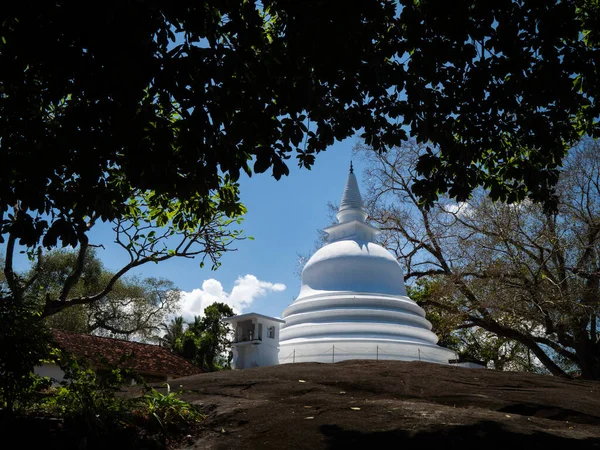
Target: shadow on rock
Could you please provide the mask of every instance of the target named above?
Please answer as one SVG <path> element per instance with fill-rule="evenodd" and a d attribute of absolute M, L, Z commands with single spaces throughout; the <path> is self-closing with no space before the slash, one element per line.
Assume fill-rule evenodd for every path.
<path fill-rule="evenodd" d="M 344 449 L 361 447 L 370 448 L 392 445 L 397 448 L 439 448 L 439 444 L 463 450 L 488 450 L 514 448 L 559 448 L 567 448 L 571 450 L 587 450 L 600 449 L 600 441 L 596 439 L 576 439 L 564 438 L 542 432 L 526 433 L 520 433 L 509 430 L 497 423 L 487 421 L 483 421 L 473 425 L 451 427 L 447 426 L 438 426 L 434 430 L 413 433 L 401 430 L 395 430 L 376 432 L 362 432 L 354 430 L 346 430 L 336 425 L 324 425 L 320 427 L 320 431 L 326 438 L 328 449 Z"/>

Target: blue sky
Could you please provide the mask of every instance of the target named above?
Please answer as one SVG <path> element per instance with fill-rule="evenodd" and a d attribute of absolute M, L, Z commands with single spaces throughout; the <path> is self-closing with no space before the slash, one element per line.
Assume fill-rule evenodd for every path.
<path fill-rule="evenodd" d="M 290 304 L 299 292 L 300 280 L 295 273 L 299 253 L 307 253 L 313 248 L 318 229 L 328 225 L 327 202 L 340 202 L 348 173 L 355 137 L 335 144 L 317 156 L 315 164 L 311 170 L 299 169 L 293 157 L 288 160 L 290 175 L 277 181 L 268 173 L 254 175 L 249 179 L 244 173 L 240 182 L 241 198 L 248 210 L 241 227 L 247 235 L 255 239 L 236 242 L 237 250 L 224 254 L 221 267 L 214 272 L 207 267 L 199 269 L 199 260 L 176 258 L 163 263 L 147 265 L 138 272 L 145 276 L 161 276 L 171 280 L 184 292 L 184 313 L 200 309 L 215 300 L 228 301 L 239 311 L 247 312 L 254 311 L 273 316 L 280 316 L 284 308 Z M 110 269 L 118 269 L 118 257 L 105 250 L 100 256 Z M 355 170 L 361 181 L 362 162 L 354 160 Z M 110 234 L 105 238 L 112 239 Z"/>
<path fill-rule="evenodd" d="M 182 312 L 186 320 L 191 320 L 192 315 L 200 314 L 203 308 L 214 301 L 224 301 L 232 305 L 237 312 L 257 312 L 278 317 L 298 294 L 301 282 L 296 273 L 298 253 L 307 253 L 313 249 L 318 230 L 328 225 L 327 203 L 341 201 L 352 155 L 352 149 L 358 138 L 354 137 L 336 143 L 324 152 L 316 156 L 316 162 L 311 170 L 299 168 L 294 155 L 287 162 L 291 174 L 276 181 L 269 172 L 254 175 L 250 178 L 242 171 L 240 183 L 241 198 L 248 210 L 241 227 L 246 235 L 255 238 L 235 243 L 236 251 L 228 252 L 221 258 L 222 264 L 216 271 L 210 271 L 210 266 L 200 269 L 198 259 L 175 258 L 158 264 L 147 264 L 134 273 L 144 276 L 164 277 L 174 282 L 177 287 L 183 291 Z M 98 249 L 98 254 L 107 268 L 116 272 L 127 262 L 126 256 L 120 248 L 110 245 L 115 236 L 109 226 L 102 226 L 91 232 L 90 240 L 104 245 L 106 250 Z M 362 163 L 355 160 L 353 164 L 361 186 Z M 181 35 L 173 45 L 182 43 Z"/>
<path fill-rule="evenodd" d="M 254 175 L 250 178 L 243 173 L 240 182 L 241 199 L 249 210 L 240 228 L 255 239 L 236 242 L 237 251 L 228 252 L 223 256 L 221 268 L 212 272 L 209 267 L 199 268 L 199 259 L 174 258 L 158 264 L 146 264 L 133 273 L 146 277 L 163 277 L 171 280 L 183 291 L 182 312 L 188 320 L 202 312 L 203 308 L 214 301 L 224 301 L 230 304 L 239 312 L 257 312 L 278 317 L 299 293 L 300 279 L 295 273 L 299 253 L 307 253 L 312 249 L 317 238 L 317 230 L 328 225 L 327 202 L 340 202 L 352 158 L 352 149 L 358 138 L 351 138 L 335 144 L 326 151 L 317 155 L 315 164 L 311 170 L 298 168 L 296 161 L 293 157 L 288 160 L 290 175 L 277 181 L 268 173 Z M 98 255 L 108 269 L 115 271 L 121 268 L 127 261 L 124 251 L 113 244 L 114 234 L 108 225 L 99 224 L 90 233 L 90 242 L 103 245 L 105 249 L 98 249 Z M 362 191 L 365 185 L 362 175 L 363 164 L 355 158 L 354 165 Z M 22 256 L 16 263 L 17 270 L 25 270 L 28 264 Z"/>

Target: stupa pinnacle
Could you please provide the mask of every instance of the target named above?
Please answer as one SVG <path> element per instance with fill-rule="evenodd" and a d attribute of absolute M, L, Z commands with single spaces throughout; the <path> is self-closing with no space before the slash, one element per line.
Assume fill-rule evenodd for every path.
<path fill-rule="evenodd" d="M 279 362 L 283 363 L 316 361 L 329 362 L 350 359 L 376 359 L 421 360 L 446 364 L 454 356 L 453 352 L 436 345 L 438 338 L 431 330 L 431 324 L 425 318 L 425 311 L 406 296 L 402 269 L 392 254 L 374 242 L 379 230 L 365 222 L 368 216 L 359 189 L 352 163 L 337 216 L 338 223 L 324 230 L 328 235 L 328 243 L 314 254 L 307 263 L 302 273 L 302 284 L 299 296 L 282 314 L 286 322 L 281 331 Z"/>

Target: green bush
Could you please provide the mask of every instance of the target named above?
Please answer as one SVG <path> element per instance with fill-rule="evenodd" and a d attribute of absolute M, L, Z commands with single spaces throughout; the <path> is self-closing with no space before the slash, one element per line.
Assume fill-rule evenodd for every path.
<path fill-rule="evenodd" d="M 92 369 L 83 361 L 52 347 L 50 334 L 33 312 L 25 308 L 8 307 L 0 301 L 0 326 L 0 350 L 0 406 L 11 412 L 18 409 L 22 416 L 42 416 L 63 418 L 65 434 L 85 448 L 103 448 L 113 443 L 137 445 L 140 441 L 151 441 L 163 448 L 169 438 L 182 433 L 188 434 L 204 417 L 191 405 L 182 400 L 168 388 L 167 395 L 143 384 L 145 393 L 141 397 L 127 398 L 122 392 L 131 379 L 144 383 L 131 369 L 112 368 L 100 374 Z M 32 373 L 32 368 L 44 361 L 57 363 L 65 373 L 65 379 L 60 386 L 50 387 L 50 380 L 37 377 Z"/>
<path fill-rule="evenodd" d="M 6 298 L 0 298 L 0 407 L 12 416 L 15 410 L 26 408 L 38 391 L 49 385 L 49 379 L 36 376 L 33 372 L 33 368 L 49 356 L 51 336 L 49 331 L 40 320 L 40 313 L 30 305 L 25 302 L 16 302 Z"/>
<path fill-rule="evenodd" d="M 202 420 L 205 416 L 197 411 L 192 405 L 178 398 L 176 393 L 170 392 L 169 385 L 167 384 L 168 391 L 166 395 L 152 389 L 140 398 L 133 401 L 137 402 L 137 408 L 133 409 L 136 416 L 146 421 L 148 428 L 154 428 L 156 425 L 164 431 L 179 431 L 190 428 L 196 423 Z"/>
<path fill-rule="evenodd" d="M 127 407 L 122 399 L 116 395 L 120 391 L 131 372 L 124 369 L 115 368 L 100 376 L 85 364 L 72 357 L 62 354 L 59 359 L 61 367 L 65 373 L 66 380 L 58 390 L 51 400 L 58 415 L 68 421 L 70 425 L 79 428 L 83 432 L 99 434 L 118 428 L 127 423 L 129 414 Z"/>
<path fill-rule="evenodd" d="M 193 406 L 178 398 L 176 393 L 171 393 L 167 383 L 168 391 L 166 395 L 144 385 L 145 394 L 140 397 L 128 398 L 120 392 L 132 377 L 140 382 L 144 381 L 130 370 L 119 368 L 113 368 L 100 375 L 92 370 L 84 363 L 57 350 L 55 361 L 59 363 L 68 381 L 63 382 L 60 387 L 51 388 L 45 398 L 36 405 L 36 412 L 65 419 L 65 429 L 75 436 L 88 437 L 92 436 L 98 441 L 104 441 L 110 437 L 120 436 L 129 439 L 148 439 L 151 435 L 163 442 L 167 437 L 189 431 L 204 418 Z"/>

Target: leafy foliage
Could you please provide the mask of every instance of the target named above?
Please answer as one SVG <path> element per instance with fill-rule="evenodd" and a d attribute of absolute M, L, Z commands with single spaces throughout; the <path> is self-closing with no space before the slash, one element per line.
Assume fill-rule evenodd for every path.
<path fill-rule="evenodd" d="M 455 351 L 462 356 L 469 356 L 475 359 L 488 361 L 488 358 L 477 358 L 469 346 L 463 346 L 460 338 L 455 331 L 461 322 L 454 317 L 449 317 L 440 311 L 430 307 L 428 303 L 429 299 L 436 296 L 436 290 L 439 286 L 430 279 L 419 279 L 412 285 L 406 286 L 407 290 L 407 296 L 426 310 L 426 318 L 432 323 L 432 331 L 439 337 L 438 345 Z"/>
<path fill-rule="evenodd" d="M 177 398 L 178 394 L 169 392 L 165 395 L 141 383 L 143 392 L 140 396 L 130 397 L 123 392 L 132 380 L 143 383 L 143 379 L 132 370 L 114 367 L 104 370 L 100 373 L 91 369 L 86 362 L 55 348 L 51 353 L 49 360 L 60 365 L 65 373 L 65 380 L 58 386 L 53 386 L 24 405 L 22 412 L 36 416 L 60 417 L 64 420 L 64 433 L 68 434 L 65 443 L 75 439 L 77 445 L 92 448 L 101 448 L 107 445 L 115 445 L 147 448 L 148 445 L 156 446 L 158 440 L 162 449 L 168 440 L 192 431 L 204 417 L 195 407 Z"/>
<path fill-rule="evenodd" d="M 65 375 L 65 380 L 59 388 L 46 401 L 44 407 L 52 414 L 65 418 L 70 429 L 78 434 L 96 436 L 114 432 L 127 421 L 128 409 L 124 401 L 116 395 L 129 380 L 135 377 L 134 373 L 128 369 L 115 368 L 104 371 L 102 376 L 90 368 L 86 362 L 60 351 L 55 351 L 54 361 L 58 362 Z"/>
<path fill-rule="evenodd" d="M 444 296 L 446 292 L 443 280 L 431 277 L 417 279 L 413 285 L 407 287 L 408 296 L 426 310 L 426 317 L 432 324 L 432 329 L 439 338 L 438 345 L 455 351 L 459 360 L 467 361 L 484 362 L 490 368 L 497 370 L 525 371 L 541 373 L 548 373 L 527 347 L 517 341 L 491 333 L 482 328 L 474 326 L 465 326 L 462 316 L 456 313 L 452 314 L 436 305 L 440 298 Z"/>
<path fill-rule="evenodd" d="M 192 406 L 186 402 L 178 398 L 178 393 L 168 391 L 166 395 L 153 389 L 134 401 L 138 405 L 135 410 L 136 414 L 142 417 L 148 422 L 155 422 L 162 429 L 173 428 L 190 427 L 195 423 L 203 419 L 204 415 L 200 413 Z M 154 427 L 149 426 L 150 429 Z"/>
<path fill-rule="evenodd" d="M 36 376 L 32 369 L 51 354 L 49 345 L 50 335 L 44 324 L 39 321 L 39 313 L 29 305 L 4 302 L 0 301 L 0 403 L 11 415 L 16 408 L 21 408 L 31 399 L 31 395 L 47 385 L 48 381 Z"/>
<path fill-rule="evenodd" d="M 162 328 L 165 334 L 160 338 L 160 344 L 165 347 L 173 351 L 181 345 L 181 340 L 184 334 L 184 320 L 182 316 L 178 316 L 170 320 L 168 324 L 163 323 Z"/>
<path fill-rule="evenodd" d="M 13 268 L 14 255 L 17 248 L 15 234 L 9 234 L 4 265 L 4 281 L 3 301 L 23 301 L 27 298 L 38 304 L 43 319 L 70 308 L 86 305 L 86 311 L 93 311 L 88 322 L 91 327 L 125 335 L 151 328 L 158 324 L 145 323 L 147 319 L 159 315 L 174 304 L 178 297 L 178 291 L 166 280 L 148 278 L 142 281 L 125 277 L 129 271 L 144 264 L 155 263 L 178 257 L 191 258 L 198 256 L 202 258 L 201 267 L 207 258 L 213 262 L 213 269 L 218 268 L 220 255 L 235 241 L 242 238 L 239 230 L 232 229 L 232 225 L 241 223 L 241 218 L 228 218 L 220 213 L 203 223 L 196 223 L 193 218 L 186 218 L 182 223 L 174 224 L 175 217 L 169 217 L 162 228 L 158 225 L 159 219 L 148 208 L 148 204 L 139 204 L 141 198 L 136 196 L 135 201 L 140 206 L 133 209 L 132 216 L 116 219 L 113 224 L 116 237 L 115 243 L 125 251 L 129 261 L 120 269 L 113 273 L 105 271 L 99 261 L 95 260 L 93 250 L 96 246 L 90 242 L 84 232 L 76 254 L 50 253 L 51 264 L 44 266 L 45 256 L 41 246 L 34 252 L 29 252 L 30 259 L 35 260 L 35 267 L 26 274 L 19 274 Z M 132 313 L 128 318 L 120 306 L 128 306 Z M 94 226 L 95 221 L 91 218 L 85 228 Z"/>
<path fill-rule="evenodd" d="M 235 314 L 229 305 L 219 302 L 215 302 L 205 308 L 203 316 L 196 316 L 193 323 L 188 324 L 187 328 L 182 334 L 179 325 L 183 318 L 175 318 L 168 327 L 167 342 L 171 342 L 174 336 L 177 335 L 173 349 L 182 356 L 192 361 L 197 365 L 208 371 L 213 371 L 229 367 L 231 359 L 230 346 L 230 340 L 231 326 L 222 320 Z"/>
<path fill-rule="evenodd" d="M 404 49 L 407 62 L 401 69 L 396 86 L 405 86 L 406 98 L 394 103 L 396 112 L 417 142 L 432 145 L 419 156 L 416 168 L 420 176 L 411 189 L 430 205 L 443 192 L 460 201 L 465 201 L 477 186 L 485 186 L 493 200 L 522 201 L 526 196 L 556 206 L 552 188 L 557 181 L 560 164 L 569 147 L 575 144 L 585 132 L 598 137 L 600 108 L 595 100 L 599 82 L 597 65 L 592 62 L 600 44 L 599 2 L 586 0 L 552 1 L 515 1 L 509 0 L 445 2 L 441 0 L 413 1 L 401 1 L 403 8 L 399 19 L 404 31 L 398 39 L 396 47 Z"/>
<path fill-rule="evenodd" d="M 43 246 L 76 245 L 86 230 L 85 217 L 111 221 L 132 213 L 130 199 L 143 196 L 159 226 L 170 221 L 181 230 L 186 223 L 203 223 L 219 212 L 231 217 L 241 214 L 236 182 L 241 170 L 262 172 L 272 167 L 276 179 L 289 172 L 285 160 L 296 150 L 301 164 L 310 167 L 315 154 L 360 127 L 372 115 L 363 96 L 373 96 L 383 90 L 374 82 L 384 60 L 377 52 L 385 40 L 395 10 L 391 2 L 371 2 L 346 8 L 344 16 L 333 3 L 317 1 L 312 4 L 268 2 L 183 2 L 168 4 L 153 2 L 138 4 L 127 2 L 96 10 L 81 21 L 82 7 L 75 2 L 49 2 L 34 11 L 16 3 L 4 11 L 0 31 L 0 65 L 6 68 L 0 78 L 1 179 L 7 181 L 0 188 L 0 210 L 4 214 L 17 203 L 20 209 L 2 222 L 2 235 L 10 231 L 28 247 L 43 239 Z M 29 37 L 44 35 L 43 43 Z"/>
<path fill-rule="evenodd" d="M 88 229 L 88 219 L 108 221 L 135 216 L 131 200 L 142 196 L 159 227 L 169 222 L 180 231 L 188 225 L 208 222 L 216 215 L 237 216 L 242 212 L 236 183 L 241 171 L 259 173 L 271 169 L 276 179 L 289 172 L 285 161 L 295 154 L 301 166 L 311 167 L 318 152 L 360 130 L 368 145 L 380 150 L 403 143 L 409 135 L 433 147 L 418 159 L 419 182 L 413 188 L 430 205 L 440 191 L 464 201 L 476 186 L 485 185 L 494 199 L 521 200 L 528 194 L 534 199 L 550 201 L 558 167 L 568 147 L 584 133 L 598 133 L 598 71 L 594 62 L 599 42 L 598 3 L 591 0 L 545 1 L 462 1 L 456 4 L 438 0 L 373 0 L 358 2 L 311 0 L 301 2 L 253 1 L 240 2 L 122 2 L 84 15 L 80 3 L 51 1 L 36 9 L 16 2 L 4 9 L 0 27 L 0 146 L 0 183 L 1 240 L 9 233 L 25 247 L 78 244 Z"/>

